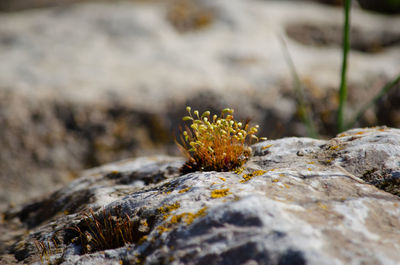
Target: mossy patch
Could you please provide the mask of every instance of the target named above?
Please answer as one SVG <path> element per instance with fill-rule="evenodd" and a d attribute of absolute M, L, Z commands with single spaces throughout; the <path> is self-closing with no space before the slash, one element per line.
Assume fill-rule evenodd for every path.
<path fill-rule="evenodd" d="M 186 108 L 188 115 L 183 117 L 183 121 L 187 121 L 191 123 L 189 127 L 187 125 L 180 136 L 180 142 L 177 142 L 178 146 L 182 152 L 188 159 L 181 169 L 182 174 L 195 171 L 233 171 L 243 166 L 251 156 L 251 149 L 249 146 L 260 139 L 265 140 L 256 136 L 259 126 L 251 127 L 248 122 L 243 123 L 235 120 L 233 115 L 234 109 L 226 108 L 222 110 L 220 116 L 214 114 L 212 116 L 210 111 L 205 111 L 201 116 L 198 110 L 195 109 L 192 116 L 191 107 Z"/>

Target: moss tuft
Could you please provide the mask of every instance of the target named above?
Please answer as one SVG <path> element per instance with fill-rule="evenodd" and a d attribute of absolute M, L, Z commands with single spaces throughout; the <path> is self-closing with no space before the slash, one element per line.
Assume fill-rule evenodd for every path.
<path fill-rule="evenodd" d="M 187 125 L 181 136 L 181 142 L 177 143 L 181 150 L 188 159 L 188 160 L 180 170 L 184 173 L 200 170 L 201 171 L 229 171 L 238 169 L 249 159 L 251 152 L 250 144 L 260 139 L 255 135 L 258 131 L 259 126 L 250 127 L 248 123 L 244 123 L 234 120 L 233 114 L 234 110 L 229 108 L 223 109 L 219 117 L 216 115 L 211 116 L 210 112 L 206 111 L 200 116 L 199 111 L 195 110 L 192 115 L 190 107 L 187 107 L 188 116 L 183 117 L 183 120 L 191 122 L 190 126 Z M 259 138 L 263 140 L 266 138 Z"/>

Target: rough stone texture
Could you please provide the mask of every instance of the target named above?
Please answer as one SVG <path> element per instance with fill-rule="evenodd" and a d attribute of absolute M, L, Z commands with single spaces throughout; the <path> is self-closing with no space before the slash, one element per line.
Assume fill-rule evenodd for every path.
<path fill-rule="evenodd" d="M 81 177 L 45 199 L 9 210 L 5 215 L 2 229 L 8 229 L 7 233 L 2 234 L 3 255 L 0 261 L 7 264 L 14 257 L 23 263 L 38 261 L 39 255 L 33 245 L 34 240 L 45 242 L 50 239 L 58 238 L 58 249 L 53 248 L 48 257 L 58 264 L 173 264 L 303 264 L 316 265 L 333 264 L 396 265 L 400 259 L 400 198 L 377 188 L 365 182 L 371 182 L 388 180 L 399 190 L 400 158 L 400 130 L 383 127 L 350 130 L 330 140 L 318 140 L 292 137 L 262 142 L 253 146 L 254 155 L 246 165 L 243 173 L 196 172 L 180 175 L 178 169 L 183 164 L 183 159 L 164 156 L 146 157 L 109 164 L 84 172 Z M 87 227 L 80 211 L 94 210 L 98 219 L 102 220 L 105 211 L 116 218 L 128 213 L 133 223 L 134 242 L 119 248 L 82 254 L 77 234 L 69 228 L 76 226 L 84 232 Z M 24 230 L 16 231 L 10 236 L 12 226 L 18 226 L 18 221 L 20 226 L 31 229 L 27 235 Z M 18 239 L 14 243 L 10 238 Z"/>
<path fill-rule="evenodd" d="M 298 119 L 291 84 L 291 79 L 277 34 L 285 38 L 299 72 L 307 87 L 306 96 L 314 112 L 313 118 L 323 134 L 330 135 L 334 130 L 335 112 L 337 108 L 336 89 L 339 83 L 340 49 L 342 10 L 299 1 L 234 1 L 230 0 L 208 1 L 182 0 L 178 1 L 121 1 L 88 3 L 0 14 L 0 128 L 0 169 L 1 196 L 0 209 L 4 209 L 8 203 L 17 203 L 55 189 L 76 176 L 80 170 L 123 158 L 147 154 L 160 153 L 160 146 L 172 141 L 172 131 L 176 131 L 186 103 L 202 109 L 218 110 L 227 106 L 235 108 L 243 120 L 250 117 L 264 129 L 261 134 L 273 138 L 291 135 L 305 135 L 306 130 Z M 349 114 L 368 100 L 400 67 L 398 32 L 400 21 L 397 17 L 389 18 L 370 14 L 354 9 L 352 14 L 355 39 L 349 65 Z M 383 103 L 378 116 L 372 110 L 362 121 L 364 125 L 379 122 L 378 118 L 395 128 L 400 125 L 396 115 Z M 17 5 L 23 1 L 1 1 L 4 5 L 12 2 Z M 36 0 L 38 6 L 51 1 Z M 26 191 L 25 185 L 32 188 Z"/>

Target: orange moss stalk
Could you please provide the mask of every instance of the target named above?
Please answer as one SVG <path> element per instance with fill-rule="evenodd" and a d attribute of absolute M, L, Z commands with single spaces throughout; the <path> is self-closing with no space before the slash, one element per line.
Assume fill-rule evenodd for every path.
<path fill-rule="evenodd" d="M 256 142 L 260 139 L 255 135 L 258 131 L 259 126 L 250 127 L 248 123 L 244 124 L 234 120 L 233 114 L 234 110 L 229 108 L 223 109 L 219 117 L 216 115 L 210 116 L 210 112 L 206 111 L 200 116 L 198 110 L 195 110 L 192 115 L 190 106 L 187 107 L 188 116 L 183 117 L 183 120 L 191 122 L 190 127 L 186 127 L 181 136 L 181 143 L 177 144 L 188 159 L 187 163 L 182 167 L 181 171 L 185 173 L 199 170 L 204 171 L 228 171 L 236 169 L 242 166 L 249 158 L 251 154 L 251 149 L 249 146 L 252 141 Z M 263 140 L 267 138 L 259 138 Z"/>

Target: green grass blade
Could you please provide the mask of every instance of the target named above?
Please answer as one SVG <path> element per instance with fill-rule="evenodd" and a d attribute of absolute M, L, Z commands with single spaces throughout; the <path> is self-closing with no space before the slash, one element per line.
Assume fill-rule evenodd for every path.
<path fill-rule="evenodd" d="M 339 93 L 339 105 L 338 110 L 337 121 L 338 131 L 341 132 L 345 129 L 344 122 L 344 114 L 347 97 L 347 82 L 346 78 L 348 54 L 350 46 L 350 18 L 351 0 L 345 0 L 344 10 L 345 12 L 345 19 L 343 29 L 343 37 L 342 54 L 343 58 L 342 60 L 341 77 L 341 81 Z"/>

